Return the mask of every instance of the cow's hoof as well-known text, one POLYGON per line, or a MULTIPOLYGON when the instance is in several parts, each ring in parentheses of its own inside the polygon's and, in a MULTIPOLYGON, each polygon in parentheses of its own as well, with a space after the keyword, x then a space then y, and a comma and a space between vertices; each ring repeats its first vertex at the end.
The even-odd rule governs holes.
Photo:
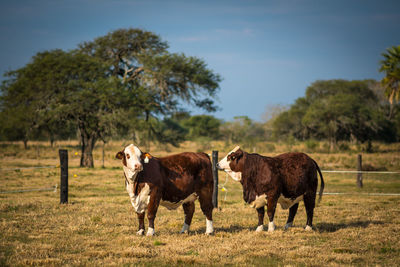
POLYGON ((182 230, 181 229, 180 234, 188 234, 190 226, 191 225, 189 225, 185 223, 184 224, 182 230))
POLYGON ((206 232, 205 234, 208 236, 214 235, 214 232, 206 232))
POLYGON ((152 228, 148 228, 148 230, 146 236, 154 236, 155 234, 155 230, 152 228))
POLYGON ((287 230, 293 226, 293 224, 291 221, 290 223, 286 223, 286 224, 284 227, 285 232, 287 230))
POLYGON ((140 229, 140 230, 136 232, 136 236, 137 235, 141 236, 144 235, 144 231, 146 231, 144 229, 140 229))
POLYGON ((311 226, 308 225, 305 227, 305 231, 313 231, 313 230, 311 226))
POLYGON ((263 225, 259 225, 256 229, 255 232, 263 232, 264 228, 263 229, 263 225))
POLYGON ((274 232, 275 228, 275 226, 273 222, 270 222, 268 226, 268 232, 274 232))

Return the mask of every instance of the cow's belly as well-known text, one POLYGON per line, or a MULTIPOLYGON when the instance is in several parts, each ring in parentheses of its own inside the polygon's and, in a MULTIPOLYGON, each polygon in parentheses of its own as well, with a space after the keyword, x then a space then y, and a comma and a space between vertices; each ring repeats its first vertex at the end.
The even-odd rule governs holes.
MULTIPOLYGON (((286 198, 281 194, 278 200, 278 202, 281 206, 282 209, 288 209, 294 205, 298 203, 302 200, 303 200, 303 195, 300 196, 295 199, 287 198, 286 198)), ((266 205, 267 205, 267 196, 266 194, 262 194, 264 195, 256 196, 256 199, 250 203, 250 207, 255 208, 260 208, 266 205)))
POLYGON ((193 193, 186 198, 182 200, 177 202, 173 202, 162 200, 160 201, 160 205, 161 205, 165 207, 170 210, 172 210, 176 209, 183 204, 189 202, 194 202, 198 197, 196 193, 193 193))
POLYGON ((287 198, 286 198, 282 195, 281 195, 278 200, 278 202, 281 206, 282 209, 288 209, 294 205, 298 203, 302 200, 303 200, 303 195, 300 196, 295 199, 287 198))

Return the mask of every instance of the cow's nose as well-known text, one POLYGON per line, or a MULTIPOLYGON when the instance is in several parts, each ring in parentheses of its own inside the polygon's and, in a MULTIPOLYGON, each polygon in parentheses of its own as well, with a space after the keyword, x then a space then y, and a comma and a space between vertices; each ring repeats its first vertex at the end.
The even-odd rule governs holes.
POLYGON ((217 169, 221 170, 221 168, 218 162, 216 165, 216 166, 217 169))
POLYGON ((141 164, 137 163, 134 165, 135 169, 136 170, 142 169, 141 168, 141 164))

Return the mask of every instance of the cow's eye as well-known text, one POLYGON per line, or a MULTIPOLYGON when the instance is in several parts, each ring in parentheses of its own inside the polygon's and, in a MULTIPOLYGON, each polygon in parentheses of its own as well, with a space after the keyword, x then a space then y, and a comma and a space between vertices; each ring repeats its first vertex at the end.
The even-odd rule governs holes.
POLYGON ((127 159, 130 159, 130 155, 128 154, 126 154, 127 159))
POLYGON ((231 156, 231 159, 234 160, 235 158, 235 156, 231 156))

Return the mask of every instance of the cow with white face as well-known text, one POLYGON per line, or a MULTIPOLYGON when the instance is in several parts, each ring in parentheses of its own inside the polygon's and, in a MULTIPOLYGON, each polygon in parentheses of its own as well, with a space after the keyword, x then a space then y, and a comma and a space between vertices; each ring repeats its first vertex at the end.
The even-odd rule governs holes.
POLYGON ((303 200, 305 205, 307 216, 306 230, 312 230, 313 213, 318 182, 317 171, 321 179, 321 185, 319 193, 321 199, 324 186, 322 174, 316 162, 304 153, 287 153, 279 155, 275 157, 266 157, 255 153, 251 154, 241 150, 238 145, 230 152, 217 164, 217 168, 225 171, 236 181, 240 181, 243 188, 243 198, 252 207, 257 209, 259 222, 256 231, 263 231, 264 210, 264 206, 267 206, 267 213, 269 218, 268 231, 274 231, 275 227, 273 220, 277 203, 279 203, 283 209, 289 209, 289 215, 285 228, 286 230, 293 225, 293 221, 298 209, 299 202, 303 200))
POLYGON ((194 200, 199 199, 201 209, 206 216, 206 234, 213 234, 213 228, 212 213, 213 207, 212 202, 213 182, 211 162, 207 154, 186 152, 161 158, 154 157, 148 153, 144 153, 137 147, 132 144, 116 154, 116 158, 122 160, 125 178, 126 189, 130 197, 132 205, 135 211, 138 215, 139 223, 139 228, 138 235, 143 235, 145 230, 144 223, 144 218, 146 210, 149 223, 147 235, 151 236, 155 234, 154 226, 154 222, 159 205, 164 206, 169 209, 175 209, 182 205, 185 213, 185 220, 181 233, 185 233, 189 231, 195 207, 194 200))

